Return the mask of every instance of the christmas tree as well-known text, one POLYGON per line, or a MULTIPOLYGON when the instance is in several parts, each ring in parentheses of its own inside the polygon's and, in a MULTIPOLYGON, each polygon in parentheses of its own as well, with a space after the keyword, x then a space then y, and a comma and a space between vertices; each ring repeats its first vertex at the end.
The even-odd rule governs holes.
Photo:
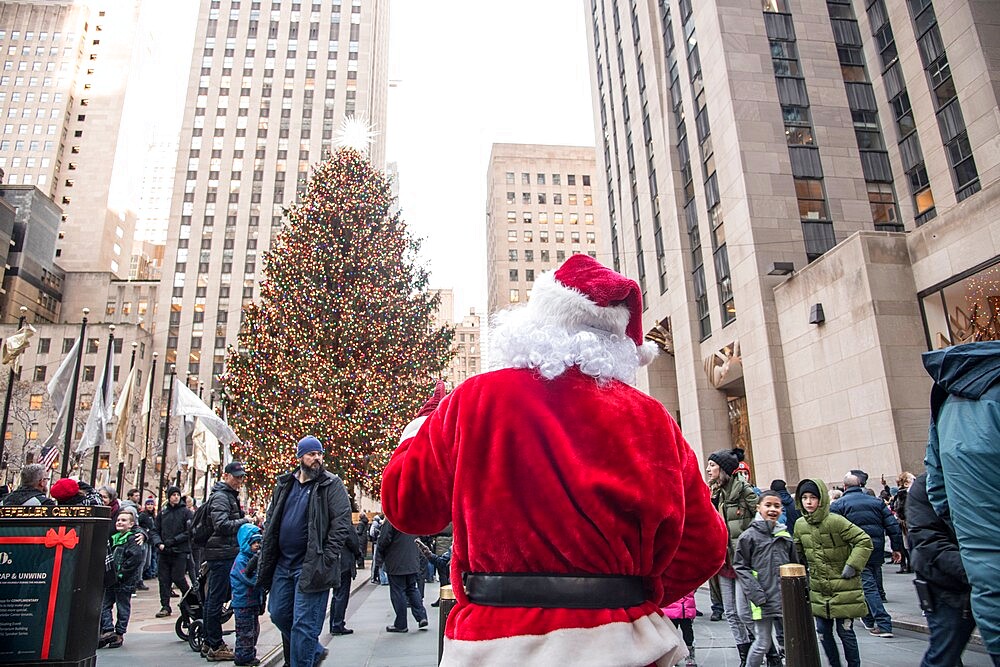
POLYGON ((367 493, 378 493, 382 470, 398 441, 399 434, 433 390, 433 382, 451 358, 452 329, 434 326, 432 319, 440 298, 427 290, 428 272, 416 263, 417 242, 409 233, 399 213, 390 214, 390 181, 356 149, 342 148, 314 168, 303 196, 285 211, 286 221, 266 255, 259 302, 246 306, 237 346, 229 349, 226 373, 222 376, 228 421, 242 441, 233 450, 245 463, 250 492, 263 497, 273 485, 275 476, 294 467, 297 440, 311 433, 326 446, 325 466, 343 478, 349 488, 358 483, 367 493))

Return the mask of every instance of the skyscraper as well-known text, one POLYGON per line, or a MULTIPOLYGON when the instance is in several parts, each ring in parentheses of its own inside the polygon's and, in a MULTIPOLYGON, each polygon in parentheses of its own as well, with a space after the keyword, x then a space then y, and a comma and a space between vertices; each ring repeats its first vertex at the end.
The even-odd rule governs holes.
MULTIPOLYGON (((214 390, 224 366, 227 345, 236 343, 242 307, 253 300, 263 266, 263 255, 283 221, 283 208, 293 202, 310 174, 310 167, 334 147, 335 132, 346 117, 366 118, 377 134, 370 152, 374 164, 383 165, 387 87, 388 0, 353 0, 341 3, 280 0, 212 0, 201 3, 179 147, 163 270, 165 280, 157 330, 157 349, 164 353, 166 374, 175 363, 179 381, 191 380, 214 390)), ((165 373, 163 391, 169 381, 165 373)))
POLYGON ((0 138, 0 163, 9 184, 36 185, 64 210, 56 258, 66 271, 110 271, 119 276, 127 276, 135 221, 136 175, 141 170, 144 105, 151 102, 138 97, 133 82, 142 76, 142 59, 134 57, 140 12, 140 0, 89 0, 85 2, 21 0, 0 3, 0 46, 4 53, 3 72, 0 76, 0 105, 3 111, 3 134, 0 138))
POLYGON ((641 380, 680 419, 687 437, 704 455, 719 447, 744 446, 760 480, 816 476, 833 481, 853 466, 890 473, 920 467, 926 438, 928 379, 919 364, 921 350, 1000 334, 1000 283, 998 110, 996 57, 1000 4, 962 1, 948 3, 947 20, 940 20, 933 0, 750 0, 739 2, 660 0, 651 6, 631 0, 585 0, 598 143, 598 190, 614 267, 639 280, 646 296, 645 323, 666 350, 641 380))
POLYGON ((488 310, 489 315, 510 305, 528 301, 536 275, 559 266, 569 255, 583 253, 598 257, 598 228, 592 191, 595 157, 593 147, 556 146, 532 144, 493 144, 488 169, 487 236, 488 310))

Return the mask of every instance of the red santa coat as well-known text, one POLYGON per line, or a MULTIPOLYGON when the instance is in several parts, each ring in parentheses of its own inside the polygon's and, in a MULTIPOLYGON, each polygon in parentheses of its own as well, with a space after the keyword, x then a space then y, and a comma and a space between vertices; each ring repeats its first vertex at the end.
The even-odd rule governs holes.
POLYGON ((686 650, 660 608, 694 590, 717 571, 725 559, 727 531, 712 503, 695 455, 660 402, 617 380, 601 386, 574 367, 550 381, 527 369, 507 369, 471 377, 445 398, 431 415, 411 422, 383 474, 382 505, 388 521, 409 534, 434 534, 453 521, 452 582, 461 582, 463 572, 488 573, 612 574, 643 577, 648 601, 626 609, 550 609, 485 606, 471 603, 460 586, 455 587, 457 604, 447 620, 444 664, 460 665, 624 665, 673 664, 686 650))

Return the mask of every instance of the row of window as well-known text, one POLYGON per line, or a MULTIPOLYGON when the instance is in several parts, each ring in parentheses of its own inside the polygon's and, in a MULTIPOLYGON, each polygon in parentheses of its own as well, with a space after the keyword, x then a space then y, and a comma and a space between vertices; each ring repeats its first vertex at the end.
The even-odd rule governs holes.
MULTIPOLYGON (((537 239, 541 242, 548 242, 550 238, 548 230, 539 230, 537 239)), ((561 243, 565 241, 565 232, 558 230, 554 233, 554 242, 561 243)), ((508 242, 517 242, 519 237, 517 230, 508 230, 508 242)), ((532 242, 534 237, 532 230, 524 230, 522 234, 524 242, 532 242)), ((596 243, 596 237, 595 232, 588 231, 585 236, 587 244, 592 244, 596 243)), ((581 233, 573 230, 570 234, 570 239, 572 243, 579 243, 581 239, 581 233)))
MULTIPOLYGON (((535 185, 547 185, 547 177, 545 173, 536 173, 535 185)), ((521 185, 531 185, 531 174, 527 172, 521 172, 521 185)), ((562 185, 562 174, 554 173, 551 176, 551 185, 562 185)), ((574 174, 566 174, 566 185, 573 186, 577 185, 577 176, 574 174)), ((515 184, 515 172, 505 172, 505 183, 510 184, 515 184)), ((581 182, 583 186, 588 187, 591 185, 591 176, 586 174, 581 176, 581 182)))
MULTIPOLYGON (((552 205, 563 205, 563 193, 553 193, 551 199, 552 205)), ((526 206, 532 204, 532 194, 524 191, 521 195, 521 203, 526 206)), ((536 194, 537 205, 546 205, 548 200, 547 193, 540 192, 536 194)), ((578 201, 578 195, 574 193, 567 194, 567 205, 577 205, 578 201)), ((509 190, 506 194, 506 204, 514 204, 516 200, 515 192, 509 190)), ((587 193, 582 196, 582 202, 584 206, 592 206, 592 195, 587 193)))
MULTIPOLYGON (((521 302, 523 293, 525 300, 530 299, 531 289, 522 290, 517 288, 511 288, 509 291, 508 302, 512 304, 521 302)), ((565 261, 566 257, 565 251, 559 250, 556 254, 556 263, 560 264, 565 261)), ((534 278, 534 271, 526 269, 525 276, 527 282, 533 282, 534 278)), ((513 281, 518 281, 518 271, 515 269, 510 271, 509 278, 513 281)), ((542 251, 542 261, 548 262, 548 251, 542 251)), ((596 252, 591 251, 587 253, 590 257, 596 258, 596 252)), ((582 254, 578 251, 575 251, 571 254, 582 254)))
MULTIPOLYGON (((49 40, 50 33, 46 31, 29 31, 11 30, 9 33, 9 38, 12 42, 21 40, 23 35, 24 41, 31 41, 35 40, 37 35, 37 41, 44 42, 49 40)), ((61 41, 64 37, 67 43, 72 43, 76 38, 76 34, 70 31, 64 35, 60 32, 56 31, 51 33, 51 40, 53 43, 61 41)), ((0 41, 8 40, 8 30, 0 29, 0 41)), ((105 12, 101 12, 102 17, 105 12)))
MULTIPOLYGON (((521 221, 525 224, 530 224, 536 221, 540 224, 548 224, 550 215, 546 212, 523 212, 521 215, 521 221)), ((563 224, 566 218, 563 212, 553 212, 551 221, 555 224, 563 224)), ((514 224, 518 222, 518 216, 516 211, 507 211, 506 217, 508 223, 514 224)), ((568 216, 568 221, 570 225, 578 224, 580 219, 579 213, 575 212, 570 212, 568 216)), ((594 214, 590 213, 585 213, 583 217, 584 224, 589 225, 594 224, 594 214)))

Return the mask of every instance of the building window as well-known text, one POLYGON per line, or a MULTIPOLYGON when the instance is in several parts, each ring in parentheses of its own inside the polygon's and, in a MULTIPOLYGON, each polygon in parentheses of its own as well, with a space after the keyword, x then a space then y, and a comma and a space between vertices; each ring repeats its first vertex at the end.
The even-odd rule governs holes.
POLYGON ((509 289, 509 303, 518 303, 520 300, 520 289, 509 289))
POLYGON ((508 261, 513 262, 518 262, 518 249, 510 249, 508 252, 508 261))
POLYGON ((506 204, 511 205, 515 203, 515 193, 509 190, 506 194, 506 204))
POLYGON ((514 229, 510 229, 512 230, 508 230, 508 241, 512 242, 516 242, 518 237, 517 231, 514 229))
POLYGON ((512 282, 516 282, 519 280, 518 273, 518 269, 509 269, 509 280, 512 282))
POLYGON ((529 173, 523 172, 521 174, 521 184, 524 185, 529 185, 531 184, 530 175, 529 173))
POLYGON ((73 346, 75 342, 75 338, 64 338, 62 348, 62 353, 65 354, 69 353, 73 346))
POLYGON ((799 205, 800 220, 828 220, 828 214, 823 192, 822 181, 815 179, 795 179, 796 193, 799 205))
POLYGON ((46 377, 47 368, 44 366, 36 366, 34 370, 33 380, 37 382, 45 381, 46 377))
POLYGON ((51 340, 50 338, 39 338, 38 353, 41 354, 45 354, 49 353, 51 340))
POLYGON ((515 180, 515 176, 513 172, 506 172, 505 177, 505 182, 509 184, 513 184, 515 180))
POLYGON ((39 411, 42 407, 44 396, 40 393, 33 393, 30 395, 29 406, 29 410, 34 411, 39 411))
POLYGON ((532 213, 530 212, 524 212, 522 215, 523 222, 526 224, 531 224, 532 222, 532 213))

